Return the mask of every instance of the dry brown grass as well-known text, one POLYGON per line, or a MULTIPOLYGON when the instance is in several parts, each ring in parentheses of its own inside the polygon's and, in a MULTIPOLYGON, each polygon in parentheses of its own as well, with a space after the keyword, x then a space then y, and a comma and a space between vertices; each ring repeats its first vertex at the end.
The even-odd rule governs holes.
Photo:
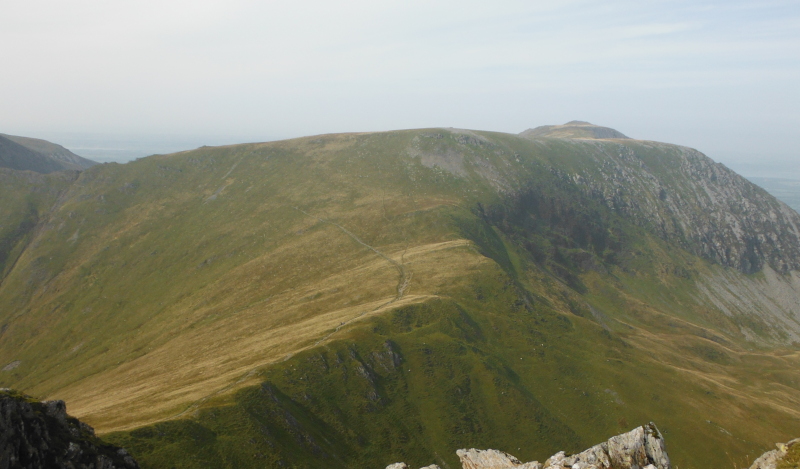
MULTIPOLYGON (((404 297, 394 302, 397 274, 390 264, 376 255, 365 252, 335 271, 315 272, 313 282, 296 282, 296 287, 270 296, 269 300, 242 307, 220 319, 183 331, 173 339, 134 360, 65 387, 56 396, 69 402, 71 413, 92 424, 101 432, 127 429, 175 416, 203 399, 223 391, 228 392, 253 382, 247 374, 272 362, 283 359, 324 339, 335 338, 337 328, 345 329, 353 321, 443 294, 450 288, 457 287, 464 273, 487 261, 463 239, 409 247, 387 246, 381 250, 412 272, 412 280, 404 297)), ((250 262, 231 272, 216 288, 227 292, 228 301, 214 305, 214 309, 234 309, 242 296, 252 296, 253 283, 244 283, 243 278, 254 277, 260 266, 279 265, 282 261, 266 256, 250 262)), ((173 314, 189 324, 198 324, 208 311, 187 309, 173 314)), ((330 242, 330 237, 342 237, 333 227, 327 227, 311 243, 330 242)), ((291 255, 288 250, 276 252, 272 256, 291 255)), ((173 327, 182 328, 177 322, 173 327)))

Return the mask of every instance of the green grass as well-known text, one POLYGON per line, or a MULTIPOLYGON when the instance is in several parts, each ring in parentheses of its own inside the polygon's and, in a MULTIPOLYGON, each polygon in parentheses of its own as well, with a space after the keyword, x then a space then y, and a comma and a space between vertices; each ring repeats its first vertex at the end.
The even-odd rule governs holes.
POLYGON ((462 302, 438 300, 401 309, 372 320, 351 331, 348 338, 300 354, 287 361, 272 366, 259 375, 262 385, 241 389, 227 405, 210 404, 188 420, 169 422, 107 437, 132 451, 144 467, 377 467, 401 460, 418 467, 432 463, 458 468, 455 450, 464 447, 499 448, 526 460, 543 460, 559 450, 575 452, 653 419, 665 435, 675 467, 707 467, 739 456, 759 454, 765 440, 796 430, 796 423, 786 422, 774 409, 730 395, 727 391, 677 371, 588 319, 558 313, 538 301, 529 307, 519 306, 525 295, 506 276, 490 270, 473 278, 484 299, 464 298, 462 302), (747 426, 737 425, 745 414, 751 418, 747 426))
POLYGON ((795 469, 800 467, 800 445, 794 444, 789 446, 787 453, 783 458, 777 465, 777 469, 795 469))

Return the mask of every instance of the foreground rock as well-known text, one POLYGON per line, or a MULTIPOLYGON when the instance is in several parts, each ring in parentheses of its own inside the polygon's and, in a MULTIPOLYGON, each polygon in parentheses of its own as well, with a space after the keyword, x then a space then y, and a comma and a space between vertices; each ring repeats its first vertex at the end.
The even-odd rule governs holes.
MULTIPOLYGON (((552 456, 543 465, 537 461, 523 463, 510 454, 495 450, 461 449, 457 451, 463 469, 558 469, 562 468, 577 469, 670 469, 670 462, 666 450, 663 437, 654 424, 650 423, 623 434, 613 437, 606 442, 594 446, 578 454, 568 455, 562 451, 552 456)), ((404 463, 395 463, 385 469, 411 469, 404 463)), ((750 469, 773 469, 775 466, 759 468, 754 467, 750 469)), ((434 465, 428 468, 438 467, 434 465)))
POLYGON ((800 438, 791 441, 785 444, 777 444, 778 449, 767 452, 753 462, 750 469, 795 469, 800 468, 800 438))
POLYGON ((124 449, 105 443, 97 437, 91 427, 67 415, 64 401, 51 401, 41 402, 18 392, 6 389, 0 389, 0 469, 22 468, 37 469, 138 469, 138 464, 124 449))
POLYGON ((530 469, 541 469, 542 465, 536 461, 525 463, 520 462, 517 458, 505 452, 494 450, 461 449, 456 452, 464 469, 500 469, 507 468, 530 469))
POLYGON ((577 455, 566 456, 562 451, 550 458, 545 464, 545 468, 567 467, 575 469, 640 469, 669 469, 670 464, 662 436, 654 424, 649 424, 635 429, 630 432, 616 436, 577 455))

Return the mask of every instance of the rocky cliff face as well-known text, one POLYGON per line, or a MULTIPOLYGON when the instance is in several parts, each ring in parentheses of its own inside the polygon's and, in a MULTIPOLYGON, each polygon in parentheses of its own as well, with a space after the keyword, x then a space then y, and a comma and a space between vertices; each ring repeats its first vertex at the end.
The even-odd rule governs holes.
POLYGON ((697 255, 748 274, 758 272, 767 265, 781 274, 800 269, 800 215, 759 187, 695 149, 671 144, 630 139, 615 130, 582 122, 574 122, 561 126, 545 126, 523 132, 518 136, 535 144, 527 148, 497 136, 455 129, 430 136, 437 144, 418 143, 407 154, 419 158, 425 166, 438 168, 462 179, 474 173, 502 193, 511 194, 542 183, 534 174, 547 172, 564 187, 575 187, 586 196, 600 202, 632 222, 697 255))
POLYGON ((64 401, 53 401, 39 402, 18 392, 5 389, 0 391, 0 469, 23 468, 32 469, 135 469, 139 467, 135 460, 123 449, 103 442, 96 437, 91 427, 67 415, 64 401))
POLYGON ((606 206, 671 242, 676 242, 695 254, 747 273, 759 272, 766 264, 781 273, 800 269, 800 217, 795 211, 723 165, 690 148, 652 142, 583 142, 575 144, 598 146, 591 154, 596 165, 565 176, 581 187, 586 194, 603 202, 606 206))
MULTIPOLYGON (((463 469, 559 469, 563 468, 578 469, 670 469, 670 462, 666 450, 663 437, 654 424, 650 423, 623 434, 613 437, 606 442, 594 446, 578 454, 568 455, 562 451, 552 456, 543 464, 536 461, 523 463, 510 454, 496 450, 461 449, 457 451, 463 469)), ((395 463, 385 469, 411 469, 404 463, 395 463)), ((754 469, 772 469, 759 467, 754 469)), ((427 468, 439 467, 434 465, 427 468)))

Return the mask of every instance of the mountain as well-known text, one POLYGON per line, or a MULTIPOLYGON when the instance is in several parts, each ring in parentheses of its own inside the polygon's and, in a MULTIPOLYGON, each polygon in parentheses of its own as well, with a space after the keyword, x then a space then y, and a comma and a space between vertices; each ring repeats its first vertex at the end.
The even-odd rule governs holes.
POLYGON ((548 125, 538 127, 521 132, 520 136, 528 138, 546 137, 557 138, 588 139, 625 139, 629 138, 620 132, 611 128, 594 125, 590 123, 582 121, 571 121, 563 125, 548 125))
POLYGON ((66 400, 72 412, 113 442, 129 449, 143 467, 384 467, 387 460, 457 467, 454 450, 465 447, 506 448, 524 460, 541 460, 559 450, 576 451, 654 419, 671 442, 671 460, 681 468, 746 464, 772 444, 800 434, 800 325, 795 310, 800 301, 800 215, 722 165, 690 148, 640 140, 536 137, 454 129, 421 129, 391 132, 325 135, 284 141, 213 147, 90 168, 80 173, 33 174, 4 169, 0 186, 4 261, 0 295, 0 383, 43 398, 66 400))
POLYGON ((28 170, 43 173, 65 170, 81 170, 91 167, 97 163, 74 154, 62 146, 38 139, 0 134, 0 167, 18 170, 28 170))

